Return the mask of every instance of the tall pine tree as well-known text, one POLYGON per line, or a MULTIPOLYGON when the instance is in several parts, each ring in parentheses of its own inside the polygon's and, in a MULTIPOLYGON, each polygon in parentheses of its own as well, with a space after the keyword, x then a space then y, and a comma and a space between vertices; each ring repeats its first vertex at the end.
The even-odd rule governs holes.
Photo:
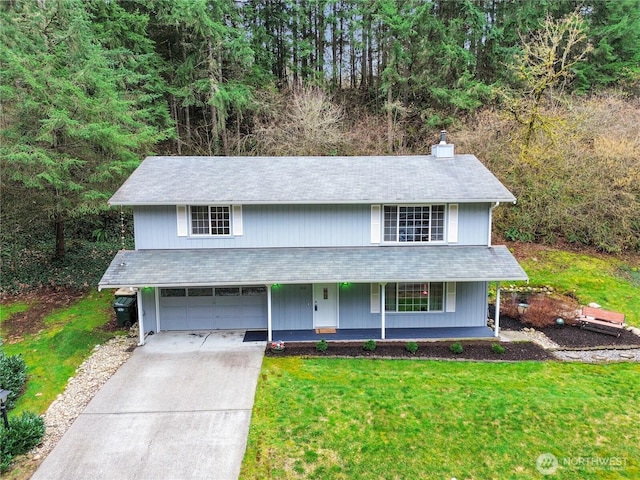
POLYGON ((105 209, 107 199, 115 187, 138 163, 141 156, 147 153, 163 137, 138 109, 135 91, 124 89, 119 71, 108 62, 109 56, 97 39, 84 3, 80 0, 71 0, 63 2, 27 2, 4 4, 0 7, 1 37, 0 63, 2 92, 2 127, 0 151, 5 186, 23 190, 25 197, 34 191, 42 202, 39 214, 47 217, 55 232, 55 257, 65 256, 65 222, 73 217, 105 209))

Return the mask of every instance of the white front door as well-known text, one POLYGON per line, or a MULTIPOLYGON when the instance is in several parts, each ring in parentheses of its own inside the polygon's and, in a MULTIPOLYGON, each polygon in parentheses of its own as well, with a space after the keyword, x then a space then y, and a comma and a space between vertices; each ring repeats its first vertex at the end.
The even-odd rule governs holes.
POLYGON ((313 290, 314 304, 314 328, 327 327, 338 327, 338 291, 337 284, 314 284, 313 290))

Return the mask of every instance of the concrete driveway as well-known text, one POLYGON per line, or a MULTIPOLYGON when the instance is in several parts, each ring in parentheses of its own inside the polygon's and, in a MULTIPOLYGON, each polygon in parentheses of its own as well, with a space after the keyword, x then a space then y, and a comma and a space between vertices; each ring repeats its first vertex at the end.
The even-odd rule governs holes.
POLYGON ((135 350, 130 358, 99 391, 34 474, 33 480, 72 479, 84 480, 91 479, 196 479, 200 478, 230 480, 238 478, 246 444, 258 375, 261 367, 265 342, 242 343, 244 331, 218 331, 214 332, 164 332, 148 337, 146 345, 135 350))

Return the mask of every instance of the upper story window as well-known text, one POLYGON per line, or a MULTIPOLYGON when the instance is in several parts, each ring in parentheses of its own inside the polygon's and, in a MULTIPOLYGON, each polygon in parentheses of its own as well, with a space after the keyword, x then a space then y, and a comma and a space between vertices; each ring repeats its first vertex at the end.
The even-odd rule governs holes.
POLYGON ((191 235, 230 235, 230 206, 190 206, 191 230, 191 235))
POLYGON ((444 227, 445 205, 426 205, 410 206, 386 205, 384 208, 384 242, 431 242, 444 241, 444 227))

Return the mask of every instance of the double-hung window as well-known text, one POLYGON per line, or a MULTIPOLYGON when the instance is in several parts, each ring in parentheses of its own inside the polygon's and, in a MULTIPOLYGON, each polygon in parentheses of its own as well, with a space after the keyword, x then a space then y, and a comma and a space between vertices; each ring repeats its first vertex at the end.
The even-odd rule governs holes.
POLYGON ((190 206, 191 230, 191 235, 230 235, 230 206, 190 206))
POLYGON ((444 241, 444 227, 445 205, 422 205, 412 206, 386 205, 384 208, 384 242, 433 242, 444 241))
POLYGON ((385 296, 385 310, 389 312, 431 312, 435 311, 440 312, 444 310, 444 282, 427 282, 425 283, 390 283, 386 285, 385 296))

